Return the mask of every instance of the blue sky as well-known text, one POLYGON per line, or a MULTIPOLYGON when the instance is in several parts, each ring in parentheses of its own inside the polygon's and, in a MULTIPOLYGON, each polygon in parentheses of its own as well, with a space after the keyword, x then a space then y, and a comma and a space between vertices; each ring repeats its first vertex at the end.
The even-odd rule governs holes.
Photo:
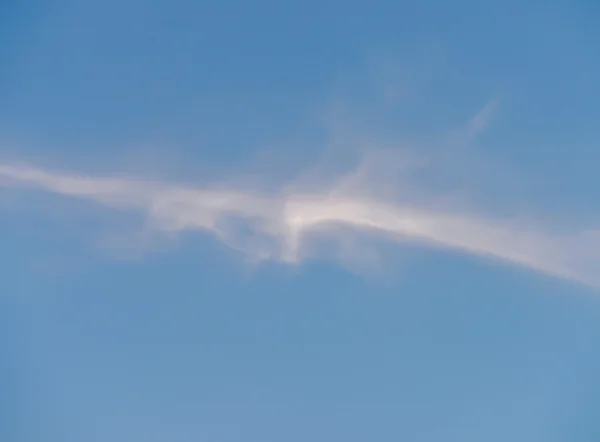
POLYGON ((366 441, 596 441, 600 435, 600 354, 600 277, 600 213, 597 209, 600 76, 600 7, 594 2, 391 2, 218 2, 109 0, 104 2, 2 2, 0 12, 0 441, 366 441))

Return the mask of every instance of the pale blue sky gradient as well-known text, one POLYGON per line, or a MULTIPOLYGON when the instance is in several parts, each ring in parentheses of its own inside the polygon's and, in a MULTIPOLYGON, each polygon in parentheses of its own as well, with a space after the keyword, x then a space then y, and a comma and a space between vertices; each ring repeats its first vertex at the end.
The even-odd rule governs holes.
MULTIPOLYGON (((427 176, 417 176, 427 196, 451 197, 443 203, 480 208, 488 215, 520 213, 559 227, 543 241, 559 241, 560 228, 582 230, 600 228, 598 164, 600 160, 600 5, 592 1, 477 2, 428 0, 414 4, 396 1, 228 2, 107 0, 109 1, 0 2, 0 440, 10 442, 167 441, 499 441, 589 442, 600 439, 600 292, 592 287, 544 274, 554 257, 550 256, 541 272, 466 253, 394 243, 359 233, 358 251, 381 250, 384 268, 356 269, 356 249, 350 263, 322 254, 292 265, 273 260, 254 267, 213 236, 195 230, 166 238, 159 232, 137 237, 145 217, 58 195, 5 186, 5 165, 29 164, 42 170, 97 176, 143 177, 202 185, 223 178, 245 188, 243 171, 261 172, 269 190, 326 153, 335 159, 353 149, 390 146, 438 160, 427 176), (467 136, 468 121, 490 103, 495 103, 483 130, 474 137, 467 136)), ((599 260, 591 238, 588 249, 577 243, 563 252, 581 260, 574 271, 594 278, 599 260)), ((329 162, 320 177, 337 171, 329 162)))

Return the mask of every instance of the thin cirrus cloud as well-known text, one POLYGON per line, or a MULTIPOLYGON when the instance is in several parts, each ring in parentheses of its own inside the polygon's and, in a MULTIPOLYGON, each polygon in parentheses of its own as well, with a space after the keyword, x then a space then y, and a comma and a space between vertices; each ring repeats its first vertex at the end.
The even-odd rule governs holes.
MULTIPOLYGON (((471 205, 465 205, 462 193, 471 193, 473 186, 482 187, 481 176, 461 191, 460 199, 450 191, 448 177, 464 176, 472 162, 471 153, 461 148, 457 150, 417 150, 399 146, 398 137, 364 131, 358 119, 348 126, 347 116, 328 116, 330 135, 326 149, 330 162, 267 191, 245 185, 190 186, 170 181, 141 179, 133 176, 103 177, 56 171, 29 164, 0 162, 0 188, 16 191, 35 190, 89 202, 121 212, 141 213, 152 231, 169 235, 189 231, 200 231, 211 234, 220 241, 255 261, 274 260, 294 264, 320 253, 319 246, 332 236, 341 246, 336 257, 343 262, 363 262, 372 258, 369 247, 352 248, 355 238, 371 241, 374 235, 388 244, 414 244, 433 249, 445 249, 506 263, 600 288, 600 277, 595 269, 600 268, 600 230, 562 225, 551 226, 533 218, 496 216, 471 205), (360 152, 358 166, 344 171, 347 150, 360 152)), ((498 106, 498 100, 491 100, 451 138, 460 144, 469 143, 487 128, 491 116, 498 106)), ((506 180, 502 180, 501 187, 506 188, 506 180)))
POLYGON ((322 235, 360 234, 364 232, 379 234, 386 242, 419 244, 431 248, 448 249, 509 263, 550 275, 600 287, 600 279, 592 269, 600 267, 600 243, 596 231, 579 229, 569 233, 545 228, 539 222, 486 216, 471 210, 454 210, 447 205, 423 204, 413 198, 393 198, 376 194, 369 182, 375 177, 363 167, 344 175, 329 186, 302 190, 299 185, 287 185, 274 192, 252 191, 246 187, 224 186, 201 187, 185 186, 162 181, 154 181, 131 178, 92 177, 53 171, 22 164, 0 164, 0 185, 8 188, 35 189, 81 200, 87 200, 115 210, 141 212, 147 217, 150 226, 157 231, 170 234, 187 231, 209 232, 228 245, 257 260, 277 260, 295 264, 310 255, 310 242, 322 235))

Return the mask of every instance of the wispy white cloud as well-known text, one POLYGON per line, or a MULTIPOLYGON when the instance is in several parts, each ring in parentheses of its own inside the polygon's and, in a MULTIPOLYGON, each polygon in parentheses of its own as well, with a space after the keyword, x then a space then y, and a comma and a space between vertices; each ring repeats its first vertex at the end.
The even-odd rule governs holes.
POLYGON ((432 204, 433 200, 421 201, 405 197, 395 199, 373 191, 373 172, 362 167, 318 189, 303 190, 297 185, 284 186, 273 192, 262 192, 228 186, 198 187, 130 178, 102 178, 50 171, 27 165, 7 164, 0 165, 0 185, 7 187, 25 187, 90 201, 115 209, 143 212, 147 217, 150 226, 158 231, 170 233, 197 230, 211 233, 230 246, 257 260, 269 259, 295 263, 310 255, 309 232, 325 235, 350 230, 357 234, 366 231, 378 234, 390 242, 421 244, 428 247, 449 249, 511 263, 544 273, 593 285, 600 285, 600 278, 594 269, 600 268, 600 241, 597 233, 580 229, 565 233, 564 227, 559 231, 544 227, 541 222, 493 217, 462 208, 452 208, 450 204, 432 204))
POLYGON ((475 115, 468 121, 467 128, 467 132, 470 137, 473 137, 482 132, 486 129, 490 121, 492 116, 497 109, 499 105, 499 99, 495 97, 495 99, 488 101, 484 107, 475 115))
POLYGON ((103 177, 57 171, 22 163, 0 163, 0 188, 33 189, 94 203, 120 211, 142 213, 146 218, 145 229, 170 235, 187 231, 201 231, 209 233, 253 260, 277 260, 294 264, 314 255, 324 237, 333 237, 341 244, 337 256, 345 262, 373 261, 372 248, 355 246, 354 238, 378 236, 391 244, 419 244, 430 248, 447 249, 513 264, 543 273, 600 287, 600 231, 575 225, 549 225, 532 217, 515 216, 510 218, 490 213, 490 202, 484 201, 485 209, 468 204, 465 193, 477 193, 481 201, 482 175, 488 175, 464 144, 485 130, 498 106, 498 100, 491 100, 451 137, 450 148, 439 148, 438 139, 432 149, 411 149, 397 137, 365 130, 361 111, 349 123, 345 108, 324 118, 330 135, 324 150, 329 161, 267 190, 241 183, 238 175, 226 185, 199 186, 185 185, 168 180, 140 179, 132 175, 103 177), (345 154, 355 158, 358 151, 358 167, 347 167, 345 154))

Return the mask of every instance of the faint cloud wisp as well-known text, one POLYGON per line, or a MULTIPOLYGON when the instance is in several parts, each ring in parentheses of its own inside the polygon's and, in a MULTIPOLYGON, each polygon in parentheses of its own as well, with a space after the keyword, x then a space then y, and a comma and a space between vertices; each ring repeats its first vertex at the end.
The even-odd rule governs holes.
POLYGON ((364 166, 369 162, 363 162, 358 168, 335 179, 329 185, 305 190, 292 182, 271 193, 227 186, 199 187, 177 185, 166 182, 127 178, 98 178, 50 171, 28 165, 0 164, 0 182, 2 186, 32 188, 65 196, 94 202, 114 209, 143 212, 153 230, 170 234, 197 230, 211 233, 223 242, 254 260, 278 260, 290 263, 296 263, 311 256, 310 232, 324 234, 350 230, 356 234, 365 231, 379 235, 389 242, 421 244, 428 247, 449 249, 503 261, 551 275, 593 285, 600 285, 600 279, 592 269, 600 267, 600 241, 590 232, 575 229, 571 234, 545 228, 539 222, 486 216, 475 211, 450 207, 446 204, 436 204, 434 199, 419 201, 409 196, 415 194, 405 181, 400 199, 377 193, 374 184, 378 170, 364 166))

